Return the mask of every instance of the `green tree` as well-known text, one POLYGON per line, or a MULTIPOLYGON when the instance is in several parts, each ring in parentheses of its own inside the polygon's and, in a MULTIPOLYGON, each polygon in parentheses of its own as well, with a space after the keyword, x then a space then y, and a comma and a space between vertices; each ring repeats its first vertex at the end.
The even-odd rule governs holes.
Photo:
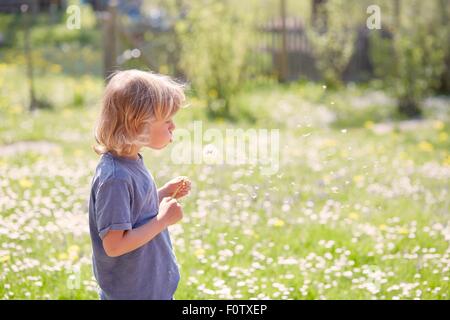
POLYGON ((328 0, 326 1, 314 1, 312 8, 313 12, 311 22, 311 26, 308 30, 308 37, 311 43, 317 66, 326 84, 332 87, 336 87, 341 85, 341 76, 349 61, 354 51, 354 45, 357 26, 361 24, 361 20, 365 11, 361 5, 357 2, 349 0, 328 0))
POLYGON ((245 77, 245 68, 253 33, 252 13, 249 9, 251 2, 240 2, 236 0, 221 1, 217 0, 196 0, 190 1, 186 18, 177 22, 176 28, 181 44, 181 65, 198 96, 206 101, 210 115, 215 116, 229 116, 233 96, 238 92, 245 77))
POLYGON ((408 117, 420 117, 422 112, 420 105, 421 100, 439 86, 445 66, 445 59, 449 49, 448 40, 450 35, 448 24, 440 19, 440 4, 438 0, 428 1, 411 0, 407 2, 396 0, 391 11, 390 25, 384 26, 391 31, 391 37, 382 37, 380 33, 374 33, 371 39, 371 54, 376 73, 384 82, 385 87, 390 89, 398 101, 398 112, 408 117))

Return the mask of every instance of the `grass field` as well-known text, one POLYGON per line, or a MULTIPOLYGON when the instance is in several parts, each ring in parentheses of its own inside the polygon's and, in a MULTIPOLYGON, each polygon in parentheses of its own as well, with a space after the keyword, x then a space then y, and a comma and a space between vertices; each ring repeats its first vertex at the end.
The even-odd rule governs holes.
MULTIPOLYGON (((237 122, 207 120, 201 101, 191 100, 191 107, 180 112, 175 119, 179 128, 190 128, 193 121, 203 121, 204 128, 257 128, 280 129, 280 170, 272 176, 263 176, 257 166, 189 164, 174 165, 171 160, 171 147, 159 152, 143 151, 145 162, 159 186, 176 175, 187 175, 194 182, 191 196, 183 200, 185 218, 170 229, 181 273, 181 279, 175 299, 449 299, 450 251, 449 195, 450 163, 450 143, 449 100, 435 98, 427 100, 424 119, 420 121, 401 121, 395 114, 395 102, 382 92, 355 86, 333 92, 318 84, 303 83, 284 87, 268 84, 247 90, 234 101, 240 109, 237 122)), ((92 133, 102 87, 101 79, 87 77, 76 79, 55 75, 39 78, 40 89, 55 107, 30 114, 26 112, 26 89, 20 85, 24 80, 13 66, 2 64, 0 77, 0 299, 98 299, 96 284, 91 272, 91 253, 87 211, 90 183, 98 158, 90 147, 94 142, 92 133)))

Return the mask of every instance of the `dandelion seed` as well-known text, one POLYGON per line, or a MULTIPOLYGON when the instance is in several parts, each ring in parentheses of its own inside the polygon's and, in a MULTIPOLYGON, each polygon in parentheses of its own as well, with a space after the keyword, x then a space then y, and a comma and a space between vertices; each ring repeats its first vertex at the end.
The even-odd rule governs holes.
POLYGON ((352 271, 345 271, 342 275, 347 278, 351 278, 353 275, 352 271))

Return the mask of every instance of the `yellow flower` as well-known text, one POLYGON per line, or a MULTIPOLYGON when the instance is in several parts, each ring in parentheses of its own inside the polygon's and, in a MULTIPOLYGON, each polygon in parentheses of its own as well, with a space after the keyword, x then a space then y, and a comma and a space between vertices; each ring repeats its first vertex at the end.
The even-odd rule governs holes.
POLYGON ((344 158, 346 158, 350 155, 349 154, 347 151, 343 150, 340 152, 340 156, 344 158))
POLYGON ((74 151, 74 155, 75 157, 79 157, 83 155, 83 150, 79 149, 77 149, 74 151))
POLYGON ((12 114, 19 114, 23 112, 23 107, 19 105, 15 105, 11 107, 10 112, 12 114))
POLYGON ((359 220, 359 214, 356 212, 352 212, 349 214, 349 218, 353 220, 359 220))
POLYGON ((159 68, 159 72, 162 74, 168 74, 169 72, 169 67, 166 65, 161 65, 159 68))
POLYGON ((68 248, 68 256, 70 260, 77 260, 79 256, 79 252, 80 250, 79 246, 75 245, 73 245, 68 248))
POLYGON ((10 255, 3 255, 5 256, 0 256, 0 263, 4 263, 10 260, 10 255))
POLYGON ((193 253, 198 257, 204 256, 205 252, 206 251, 202 248, 199 248, 193 253))
POLYGON ((73 115, 73 111, 69 109, 64 109, 62 114, 65 119, 66 117, 66 119, 71 117, 73 115))
POLYGON ((364 180, 364 176, 362 175, 357 175, 353 177, 353 181, 356 183, 358 183, 364 180))
POLYGON ((273 225, 276 227, 280 227, 284 226, 285 222, 284 221, 280 219, 276 219, 276 221, 274 221, 273 225))
POLYGON ((426 141, 423 141, 419 143, 418 146, 419 149, 426 152, 430 152, 434 150, 434 148, 432 144, 426 141))
POLYGON ((443 122, 439 120, 435 121, 433 123, 433 128, 437 130, 442 130, 444 127, 445 126, 443 122))
POLYGON ((448 134, 445 132, 441 132, 439 135, 439 141, 442 142, 446 142, 448 139, 448 134))
POLYGON ((56 155, 60 156, 64 153, 63 152, 61 148, 56 148, 51 151, 51 152, 56 155))
POLYGON ((372 129, 374 125, 374 122, 369 120, 367 121, 365 121, 364 126, 364 127, 368 129, 372 129))
POLYGON ((80 247, 77 245, 71 245, 68 249, 69 252, 78 252, 80 251, 80 247))
POLYGON ((59 260, 67 260, 68 258, 68 257, 67 253, 63 252, 59 254, 58 257, 59 260))
POLYGON ((62 71, 62 67, 60 65, 56 64, 52 64, 50 67, 50 71, 53 73, 58 73, 62 71))
POLYGON ((448 166, 450 166, 450 155, 447 155, 446 159, 443 161, 443 165, 448 166))
POLYGON ((218 94, 217 90, 213 89, 210 89, 208 93, 209 97, 215 99, 213 98, 217 98, 218 94))
POLYGON ((27 189, 31 187, 33 184, 33 182, 27 179, 22 179, 20 180, 19 181, 19 185, 23 188, 27 189))
POLYGON ((385 224, 381 224, 380 226, 379 224, 379 229, 383 231, 387 229, 387 226, 385 224))
POLYGON ((398 229, 398 233, 401 234, 408 234, 409 232, 409 230, 405 228, 402 227, 398 229))
POLYGON ((333 147, 337 145, 337 141, 333 139, 327 139, 323 141, 322 146, 326 148, 327 147, 333 147))
POLYGON ((405 151, 401 151, 400 153, 399 151, 399 157, 402 159, 407 160, 409 158, 408 155, 405 151))

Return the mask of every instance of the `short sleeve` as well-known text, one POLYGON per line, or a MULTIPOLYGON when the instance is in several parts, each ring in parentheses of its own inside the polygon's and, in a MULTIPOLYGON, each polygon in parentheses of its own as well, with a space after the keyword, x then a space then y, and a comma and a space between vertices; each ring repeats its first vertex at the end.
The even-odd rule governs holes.
POLYGON ((109 230, 128 230, 132 229, 131 218, 131 196, 128 184, 126 181, 118 179, 111 179, 103 183, 99 188, 97 193, 95 207, 97 228, 101 239, 103 239, 109 230))

